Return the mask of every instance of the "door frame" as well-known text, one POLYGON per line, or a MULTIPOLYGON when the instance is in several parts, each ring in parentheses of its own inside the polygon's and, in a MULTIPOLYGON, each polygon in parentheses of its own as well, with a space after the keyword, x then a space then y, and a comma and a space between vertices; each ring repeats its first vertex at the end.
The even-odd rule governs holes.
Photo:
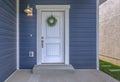
POLYGON ((65 32, 64 35, 65 49, 64 47, 65 51, 64 49, 65 54, 63 55, 65 55, 65 59, 64 64, 69 65, 69 15, 70 5, 36 5, 37 11, 37 65, 43 64, 41 63, 42 57, 41 53, 42 55, 42 48, 39 46, 41 46, 41 42, 42 32, 41 34, 42 30, 42 26, 41 22, 43 21, 41 21, 42 15, 42 11, 63 11, 65 14, 65 24, 64 22, 65 26, 64 29, 65 27, 64 32, 65 32))

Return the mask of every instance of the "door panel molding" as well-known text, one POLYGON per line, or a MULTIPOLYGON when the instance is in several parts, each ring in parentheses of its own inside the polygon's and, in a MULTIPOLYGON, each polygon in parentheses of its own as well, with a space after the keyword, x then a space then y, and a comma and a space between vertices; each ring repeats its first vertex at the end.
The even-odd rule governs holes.
POLYGON ((42 19, 41 21, 42 15, 43 10, 44 12, 47 11, 45 12, 49 11, 53 11, 58 12, 56 11, 60 12, 58 11, 65 12, 65 30, 64 28, 65 34, 64 33, 65 40, 64 38, 65 42, 64 41, 65 45, 65 49, 64 47, 65 55, 65 64, 69 64, 69 13, 70 5, 36 5, 37 11, 37 65, 43 64, 42 63, 42 58, 41 60, 42 56, 41 54, 42 54, 41 42, 41 38, 43 34, 42 31, 42 25, 41 27, 42 23, 42 19))

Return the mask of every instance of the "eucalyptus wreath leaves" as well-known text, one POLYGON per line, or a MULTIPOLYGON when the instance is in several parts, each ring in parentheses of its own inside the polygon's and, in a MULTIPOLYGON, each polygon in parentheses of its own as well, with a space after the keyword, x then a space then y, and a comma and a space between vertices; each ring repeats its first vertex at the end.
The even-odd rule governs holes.
POLYGON ((57 21, 57 20, 52 14, 51 16, 47 18, 47 22, 48 26, 52 27, 56 25, 57 21))

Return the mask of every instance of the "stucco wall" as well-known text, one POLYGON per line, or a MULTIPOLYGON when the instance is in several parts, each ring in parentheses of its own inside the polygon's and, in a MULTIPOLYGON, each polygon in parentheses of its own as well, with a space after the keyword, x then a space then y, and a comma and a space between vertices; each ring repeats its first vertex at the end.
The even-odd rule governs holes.
POLYGON ((100 43, 99 41, 100 45, 100 46, 99 50, 100 48, 99 54, 100 52, 100 57, 105 60, 111 62, 115 64, 120 65, 120 0, 107 0, 107 1, 100 5, 99 9, 100 9, 99 15, 100 19, 99 22, 100 28, 99 26, 99 31, 100 35, 99 33, 100 41, 99 39, 100 43))

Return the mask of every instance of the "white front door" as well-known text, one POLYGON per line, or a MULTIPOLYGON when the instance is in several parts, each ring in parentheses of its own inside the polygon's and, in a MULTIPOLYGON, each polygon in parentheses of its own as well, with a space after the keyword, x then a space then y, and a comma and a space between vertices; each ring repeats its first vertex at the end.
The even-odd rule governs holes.
POLYGON ((41 20, 42 24, 41 22, 42 26, 41 24, 42 28, 42 33, 41 42, 42 56, 41 55, 42 59, 41 63, 51 63, 49 64, 54 63, 65 63, 64 56, 65 58, 64 53, 64 28, 65 30, 64 26, 65 27, 64 23, 65 15, 64 17, 65 13, 63 12, 47 11, 46 12, 42 12, 42 18, 41 20), (51 17, 49 16, 54 16, 57 20, 57 21, 56 25, 52 26, 49 26, 47 22, 48 17, 51 17))

